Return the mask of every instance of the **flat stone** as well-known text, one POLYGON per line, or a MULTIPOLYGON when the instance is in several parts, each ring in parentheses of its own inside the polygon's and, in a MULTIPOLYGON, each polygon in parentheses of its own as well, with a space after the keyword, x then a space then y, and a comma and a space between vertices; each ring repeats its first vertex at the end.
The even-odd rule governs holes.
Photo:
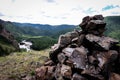
POLYGON ((59 44, 63 46, 64 46, 68 45, 71 41, 71 36, 69 35, 60 35, 58 42, 58 44, 59 44))
POLYGON ((75 49, 69 59, 72 61, 73 61, 73 63, 75 67, 75 68, 84 69, 85 69, 86 65, 86 61, 88 50, 87 52, 87 48, 86 50, 82 45, 81 47, 75 48, 75 49))
POLYGON ((93 18, 93 20, 103 20, 105 18, 101 15, 95 15, 91 18, 93 18))
POLYGON ((50 65, 49 66, 55 65, 53 64, 55 63, 51 60, 48 61, 43 64, 46 66, 50 65))
POLYGON ((72 79, 70 80, 88 80, 86 78, 76 73, 74 73, 72 79))
POLYGON ((106 23, 104 21, 100 20, 91 20, 91 22, 90 20, 86 26, 86 28, 89 32, 89 30, 97 29, 103 27, 101 28, 105 28, 106 23))
POLYGON ((51 47, 52 51, 56 51, 57 50, 61 47, 60 44, 53 44, 55 45, 51 47))
POLYGON ((113 44, 117 44, 119 41, 109 37, 101 36, 103 37, 96 36, 92 34, 87 34, 86 37, 87 40, 94 44, 93 47, 95 44, 98 45, 105 50, 109 50, 110 48, 113 44))
POLYGON ((66 48, 62 50, 63 54, 64 52, 66 56, 70 57, 75 49, 73 48, 66 48))

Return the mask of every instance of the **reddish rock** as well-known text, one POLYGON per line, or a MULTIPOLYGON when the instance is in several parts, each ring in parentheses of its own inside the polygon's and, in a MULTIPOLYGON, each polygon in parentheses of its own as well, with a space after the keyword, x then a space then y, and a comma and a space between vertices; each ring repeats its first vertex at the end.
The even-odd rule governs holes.
POLYGON ((101 48, 105 50, 109 50, 110 48, 110 46, 111 48, 113 44, 117 44, 119 41, 109 37, 101 36, 103 37, 96 36, 92 34, 88 34, 87 36, 86 34, 86 39, 93 44, 94 47, 98 47, 98 49, 101 48), (97 45, 99 46, 96 46, 97 45))
POLYGON ((36 74, 37 80, 45 80, 46 78, 47 67, 43 66, 41 67, 36 69, 36 74))
POLYGON ((110 75, 110 79, 108 80, 120 80, 120 74, 112 73, 110 75))
POLYGON ((93 20, 103 20, 105 18, 101 15, 95 15, 91 18, 93 18, 93 20))
POLYGON ((73 76, 71 80, 89 80, 84 77, 76 73, 74 74, 73 75, 73 76))
POLYGON ((58 60, 60 63, 64 63, 66 59, 66 57, 64 53, 60 53, 59 55, 58 53, 58 60))
POLYGON ((45 61, 44 66, 50 66, 54 65, 54 62, 51 60, 50 60, 46 62, 45 61))
POLYGON ((83 69, 86 67, 86 63, 87 51, 88 53, 87 49, 86 49, 82 46, 78 48, 75 48, 75 49, 69 59, 72 61, 73 61, 73 63, 76 68, 83 69))
POLYGON ((72 75, 72 72, 71 67, 63 64, 61 68, 61 72, 62 76, 66 78, 71 79, 72 75))
POLYGON ((54 78, 54 74, 55 66, 43 66, 41 67, 36 69, 36 76, 37 80, 52 80, 54 78))

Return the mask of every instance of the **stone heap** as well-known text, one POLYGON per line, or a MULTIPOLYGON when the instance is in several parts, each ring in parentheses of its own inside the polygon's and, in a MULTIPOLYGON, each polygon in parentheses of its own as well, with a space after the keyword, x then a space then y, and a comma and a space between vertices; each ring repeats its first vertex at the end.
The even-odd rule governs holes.
POLYGON ((84 17, 81 24, 79 26, 81 27, 82 31, 76 30, 73 31, 60 36, 57 44, 53 45, 49 55, 50 59, 41 67, 36 69, 36 76, 37 80, 120 80, 120 47, 118 46, 117 45, 119 41, 109 37, 104 36, 103 33, 106 29, 105 30, 106 23, 102 20, 104 19, 102 15, 96 15, 91 17, 89 16, 84 17))

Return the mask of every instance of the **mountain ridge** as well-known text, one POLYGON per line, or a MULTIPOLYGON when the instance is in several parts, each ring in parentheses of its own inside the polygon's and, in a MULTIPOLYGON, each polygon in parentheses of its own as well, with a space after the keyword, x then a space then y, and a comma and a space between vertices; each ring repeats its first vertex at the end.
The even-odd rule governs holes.
POLYGON ((40 36, 51 36, 49 37, 59 36, 61 32, 62 34, 63 32, 63 34, 67 32, 67 31, 71 31, 77 26, 71 25, 60 25, 54 26, 46 24, 48 25, 40 24, 23 23, 9 22, 5 22, 4 24, 6 29, 7 29, 15 35, 17 36, 24 35, 40 36))
MULTIPOLYGON (((78 28, 78 26, 76 25, 70 25, 66 24, 56 25, 44 24, 40 24, 36 23, 38 24, 32 23, 22 23, 16 22, 4 21, 0 20, 0 22, 4 22, 5 26, 6 29, 14 34, 15 36, 20 37, 21 35, 25 35, 38 36, 47 36, 51 37, 56 38, 60 35, 73 30, 74 29, 78 28)), ((119 26, 120 26, 119 20, 120 22, 120 16, 108 16, 106 17, 105 18, 105 22, 107 23, 106 27, 107 25, 107 30, 105 34, 118 39, 120 39, 115 36, 117 34, 118 36, 120 28, 119 26)))

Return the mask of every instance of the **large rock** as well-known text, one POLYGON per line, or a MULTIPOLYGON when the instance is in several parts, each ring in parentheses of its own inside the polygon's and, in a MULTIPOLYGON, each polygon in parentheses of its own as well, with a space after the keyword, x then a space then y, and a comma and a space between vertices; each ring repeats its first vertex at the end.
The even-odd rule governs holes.
POLYGON ((54 79, 54 72, 55 66, 43 66, 41 67, 36 69, 36 79, 39 80, 50 80, 54 79))
POLYGON ((60 46, 65 46, 69 44, 71 42, 71 38, 70 35, 61 35, 59 38, 58 44, 62 45, 60 46))
POLYGON ((120 74, 112 73, 111 72, 110 79, 108 80, 119 80, 120 78, 120 74))
POLYGON ((114 50, 108 50, 110 51, 99 52, 95 54, 97 54, 97 58, 99 62, 98 66, 102 68, 103 68, 103 66, 107 64, 111 64, 115 62, 114 61, 117 59, 118 55, 118 52, 114 50))
POLYGON ((72 42, 72 39, 77 38, 81 32, 80 32, 76 30, 74 30, 74 31, 66 33, 65 35, 60 35, 59 39, 58 40, 58 45, 59 43, 62 47, 66 46, 72 42))
POLYGON ((86 29, 88 33, 91 33, 97 35, 103 35, 104 30, 105 32, 105 27, 106 23, 104 21, 100 20, 92 20, 89 22, 88 23, 86 26, 86 29))
POLYGON ((69 59, 74 62, 75 63, 73 63, 75 68, 84 69, 86 68, 86 63, 87 53, 88 53, 87 49, 86 49, 82 46, 78 48, 75 48, 75 49, 69 59))
POLYGON ((68 58, 71 62, 72 61, 75 68, 84 69, 85 69, 86 63, 86 59, 88 51, 89 50, 85 49, 82 45, 81 47, 73 48, 67 48, 63 49, 63 51, 61 52, 65 53, 65 54, 68 58))
POLYGON ((84 17, 81 24, 79 25, 84 32, 86 33, 90 33, 101 36, 102 35, 103 35, 104 30, 105 32, 105 27, 106 23, 102 20, 105 18, 101 15, 96 15, 92 17, 88 16, 84 17))
POLYGON ((100 28, 102 28, 100 27, 105 28, 106 23, 104 21, 100 20, 91 20, 91 22, 90 20, 86 26, 86 28, 88 31, 94 29, 100 28))
POLYGON ((61 73, 63 77, 70 79, 71 79, 72 75, 72 71, 70 66, 64 65, 62 65, 61 69, 61 73))
POLYGON ((91 18, 93 18, 93 20, 103 20, 105 18, 101 15, 95 15, 91 18))
POLYGON ((91 19, 91 17, 89 16, 87 16, 82 19, 82 23, 79 24, 81 25, 79 25, 83 31, 86 30, 86 26, 91 19))
POLYGON ((66 59, 66 57, 64 53, 60 53, 59 55, 58 53, 58 60, 60 63, 64 63, 66 59))
POLYGON ((99 48, 97 49, 101 48, 105 50, 109 50, 112 46, 114 44, 118 44, 119 41, 109 37, 101 36, 103 37, 96 36, 92 34, 88 34, 87 36, 86 34, 86 39, 91 43, 92 43, 94 47, 97 47, 99 48), (100 47, 98 47, 98 46, 99 46, 100 47))

